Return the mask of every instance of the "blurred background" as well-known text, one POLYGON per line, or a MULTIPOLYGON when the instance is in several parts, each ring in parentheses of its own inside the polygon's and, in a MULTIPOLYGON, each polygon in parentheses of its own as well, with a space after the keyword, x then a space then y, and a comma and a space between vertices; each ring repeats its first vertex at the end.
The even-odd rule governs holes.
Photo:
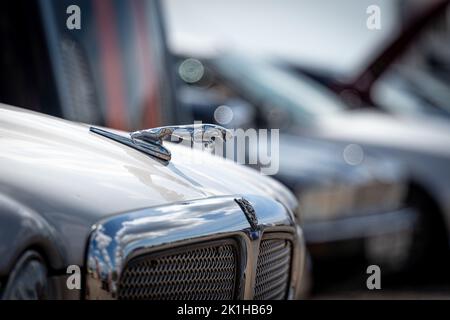
POLYGON ((184 1, 170 0, 164 2, 168 46, 175 59, 175 70, 178 74, 177 98, 182 107, 191 111, 195 119, 221 124, 233 128, 279 128, 281 132, 280 151, 280 170, 276 176, 296 194, 300 202, 298 217, 303 226, 311 257, 310 290, 315 298, 450 298, 448 256, 450 152, 450 9, 447 1, 367 1, 353 0, 331 1, 205 1, 184 1), (383 272, 383 291, 370 293, 365 286, 365 265, 378 264, 383 272), (377 19, 375 28, 370 25, 375 14, 377 19))
MULTIPOLYGON (((71 120, 129 130, 176 124, 189 124, 196 120, 220 124, 231 129, 280 129, 279 154, 280 166, 275 178, 290 188, 300 202, 296 217, 305 234, 309 255, 304 281, 304 296, 311 298, 450 298, 449 248, 450 229, 450 4, 444 0, 341 0, 337 1, 287 0, 198 0, 194 1, 178 0, 17 0, 0 3, 0 102, 26 108, 71 120), (381 268, 381 290, 367 290, 367 266, 374 264, 381 268), (68 26, 68 7, 75 4, 81 9, 81 28, 68 26)), ((264 141, 253 141, 246 152, 267 148, 264 141)), ((252 166, 259 169, 264 164, 258 163, 252 166)))

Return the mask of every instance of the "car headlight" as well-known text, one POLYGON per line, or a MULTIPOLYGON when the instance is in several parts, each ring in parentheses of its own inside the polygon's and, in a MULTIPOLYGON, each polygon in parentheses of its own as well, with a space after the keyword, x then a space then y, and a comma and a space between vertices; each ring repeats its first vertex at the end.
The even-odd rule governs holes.
POLYGON ((347 215, 352 210, 354 199, 354 190, 353 186, 337 185, 339 186, 315 188, 298 193, 300 213, 301 220, 306 222, 313 221, 332 219, 347 215))
POLYGON ((353 214, 365 214, 377 212, 383 212, 389 210, 399 209, 404 202, 404 199, 406 187, 403 183, 395 181, 396 182, 388 181, 375 181, 359 186, 356 191, 355 201, 353 210, 353 214))
POLYGON ((298 214, 301 222, 317 221, 333 219, 371 213, 382 212, 390 210, 400 209, 404 201, 406 189, 405 184, 395 181, 371 181, 364 184, 358 184, 338 185, 312 188, 303 190, 297 192, 297 196, 299 200, 299 210, 298 214))
POLYGON ((384 195, 385 199, 384 201, 386 205, 386 209, 397 209, 401 207, 401 206, 405 204, 407 190, 407 186, 405 184, 401 183, 390 183, 386 188, 386 194, 384 195))

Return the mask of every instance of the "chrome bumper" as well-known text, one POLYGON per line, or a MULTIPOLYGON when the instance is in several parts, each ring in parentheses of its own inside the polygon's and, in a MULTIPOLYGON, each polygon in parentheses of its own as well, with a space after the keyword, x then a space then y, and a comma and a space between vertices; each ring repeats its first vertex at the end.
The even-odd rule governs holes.
POLYGON ((362 239, 375 236, 379 236, 385 234, 390 234, 413 229, 418 218, 418 214, 414 209, 408 208, 375 214, 349 217, 326 221, 306 223, 302 226, 307 244, 317 244, 357 239, 362 239))
POLYGON ((171 205, 151 208, 115 216, 100 222, 94 226, 88 245, 87 256, 86 299, 117 299, 118 285, 122 271, 127 262, 136 257, 162 250, 169 250, 176 247, 223 239, 234 239, 239 245, 241 257, 238 278, 238 299, 252 299, 254 295, 256 268, 261 238, 274 235, 289 236, 293 245, 288 297, 294 299, 303 268, 305 252, 302 233, 293 220, 291 215, 284 206, 273 200, 264 197, 244 195, 246 199, 251 203, 256 213, 258 224, 257 228, 252 227, 239 205, 235 201, 237 197, 216 197, 202 200, 178 203, 171 205))

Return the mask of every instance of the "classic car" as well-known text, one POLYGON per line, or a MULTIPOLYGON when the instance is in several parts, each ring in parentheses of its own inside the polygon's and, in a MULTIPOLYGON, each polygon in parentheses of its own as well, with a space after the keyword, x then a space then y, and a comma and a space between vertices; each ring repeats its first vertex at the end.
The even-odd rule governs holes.
POLYGON ((167 136, 167 130, 147 130, 133 135, 74 123, 18 108, 2 105, 0 109, 0 227, 0 253, 2 257, 0 265, 1 293, 3 299, 66 298, 108 299, 258 299, 295 298, 305 252, 301 231, 292 217, 297 202, 282 185, 249 169, 203 152, 200 164, 184 164, 192 152, 202 152, 152 139, 167 136), (68 266, 77 266, 82 270, 83 290, 70 290, 67 285, 68 266))
MULTIPOLYGON (((238 54, 224 53, 210 58, 197 58, 180 55, 176 70, 180 76, 179 93, 180 104, 192 111, 194 119, 217 123, 233 128, 237 127, 280 128, 279 151, 280 157, 279 170, 274 177, 290 188, 300 202, 297 218, 302 225, 309 251, 313 260, 313 270, 337 262, 347 261, 351 264, 362 255, 368 263, 382 265, 385 272, 409 269, 416 261, 421 234, 417 226, 419 209, 407 201, 409 173, 400 162, 353 145, 343 145, 330 141, 320 141, 297 134, 300 129, 312 127, 315 115, 328 107, 333 108, 333 99, 316 94, 312 87, 297 88, 290 78, 268 66, 238 54), (195 66, 202 69, 202 77, 193 82, 186 80, 195 79, 195 66), (230 117, 223 117, 217 111, 225 107, 229 109, 230 117), (221 124, 221 118, 229 118, 230 122, 221 124)), ((345 275, 345 271, 340 269, 333 277, 339 278, 345 275)))
POLYGON ((211 144, 211 137, 227 138, 229 134, 215 125, 160 126, 164 123, 176 123, 178 114, 171 89, 170 73, 164 69, 167 59, 157 1, 86 1, 30 1, 3 1, 0 5, 0 37, 3 45, 0 55, 0 230, 0 298, 7 299, 279 299, 297 297, 305 252, 302 233, 293 216, 297 203, 292 194, 279 183, 254 171, 213 155, 162 140, 196 140, 211 144), (82 18, 79 27, 68 28, 68 19, 78 11, 70 9, 77 5, 82 18))

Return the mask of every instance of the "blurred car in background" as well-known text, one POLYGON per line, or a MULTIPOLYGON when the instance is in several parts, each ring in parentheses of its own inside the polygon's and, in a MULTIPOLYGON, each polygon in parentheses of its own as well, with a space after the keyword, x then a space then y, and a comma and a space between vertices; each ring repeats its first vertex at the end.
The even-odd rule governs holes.
POLYGON ((382 265, 385 271, 404 270, 418 262, 426 249, 421 247, 423 235, 419 220, 424 213, 408 199, 410 176, 402 163, 367 150, 362 156, 358 146, 344 145, 329 141, 309 138, 298 131, 313 126, 317 116, 343 107, 338 100, 318 90, 309 82, 301 87, 296 85, 297 79, 274 67, 236 54, 223 54, 216 57, 200 59, 180 56, 176 69, 180 78, 178 96, 180 105, 190 110, 195 120, 218 123, 231 128, 280 128, 280 168, 275 177, 289 187, 297 196, 300 206, 297 216, 304 229, 306 242, 313 259, 313 264, 354 258, 361 254, 371 263, 382 265), (228 123, 221 122, 220 110, 228 108, 231 115, 228 123))
POLYGON ((404 162, 412 174, 410 199, 427 213, 423 223, 432 235, 435 244, 430 251, 435 258, 429 263, 436 266, 447 265, 448 259, 450 220, 450 126, 449 122, 450 106, 450 0, 438 0, 427 2, 403 2, 405 20, 403 29, 396 38, 389 42, 372 58, 368 58, 367 67, 355 75, 329 72, 325 69, 311 69, 304 65, 291 65, 286 69, 289 74, 293 69, 298 75, 298 80, 302 82, 314 81, 323 93, 325 88, 318 83, 331 90, 333 95, 346 112, 334 117, 330 113, 312 130, 307 130, 308 134, 345 143, 358 143, 366 149, 375 150, 394 157, 404 162), (446 252, 446 255, 440 257, 438 252, 446 252))
POLYGON ((446 0, 438 0, 427 3, 421 3, 421 10, 410 17, 406 14, 415 9, 414 2, 402 2, 405 17, 404 26, 397 36, 386 44, 380 52, 371 57, 367 57, 366 67, 352 75, 344 73, 336 73, 324 68, 319 69, 304 65, 290 64, 288 67, 301 73, 306 74, 338 93, 351 108, 376 108, 398 116, 414 116, 419 117, 428 116, 439 117, 446 120, 450 120, 450 2, 446 0))
MULTIPOLYGON (((296 74, 279 67, 276 63, 264 62, 234 54, 228 56, 224 55, 208 60, 207 64, 215 74, 213 78, 218 84, 207 85, 205 90, 216 90, 222 93, 226 92, 245 100, 250 107, 260 109, 254 111, 255 119, 259 126, 264 125, 274 128, 279 128, 297 137, 313 139, 318 145, 324 142, 331 143, 340 150, 337 154, 356 164, 363 163, 362 159, 370 159, 372 153, 383 157, 368 161, 375 167, 379 164, 381 169, 384 157, 400 160, 408 174, 407 182, 406 206, 415 208, 418 214, 411 254, 421 264, 433 268, 439 268, 448 257, 450 218, 450 126, 445 122, 429 119, 397 118, 375 111, 352 110, 338 96, 310 78, 296 74)), ((385 241, 380 238, 369 245, 378 252, 393 250, 395 241, 385 241)), ((302 153, 298 150, 295 160, 291 158, 291 162, 298 163, 302 153)), ((291 169, 289 173, 293 177, 302 170, 299 165, 298 171, 291 169)), ((384 201, 382 196, 375 203, 381 206, 384 201)), ((364 197, 356 196, 357 201, 363 201, 364 197)), ((305 229, 308 230, 308 222, 305 218, 305 229)), ((377 194, 369 191, 368 196, 377 194)), ((377 225, 371 221, 368 226, 377 225)), ((348 230, 343 227, 334 230, 344 230, 348 230)), ((389 194, 385 194, 384 199, 389 198, 389 194)), ((376 176, 374 180, 383 180, 376 176)), ((327 217, 326 221, 335 221, 327 217)))

